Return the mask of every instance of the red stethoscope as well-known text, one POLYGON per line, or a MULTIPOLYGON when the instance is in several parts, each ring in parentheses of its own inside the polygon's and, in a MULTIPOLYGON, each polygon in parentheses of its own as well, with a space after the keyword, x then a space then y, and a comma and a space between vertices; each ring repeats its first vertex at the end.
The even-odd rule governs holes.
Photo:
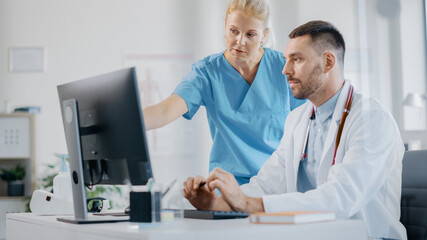
MULTIPOLYGON (((333 166, 335 163, 336 154, 337 150, 340 140, 344 125, 346 119, 349 113, 352 103, 354 96, 354 89, 352 85, 350 85, 350 86, 345 106, 343 112, 342 116, 337 133, 334 155, 332 163, 333 166)), ((311 117, 310 117, 308 125, 304 143, 303 147, 300 161, 302 161, 307 156, 306 152, 306 148, 308 140, 308 138, 311 122, 314 118, 314 112, 315 114, 314 107, 312 109, 311 117)))

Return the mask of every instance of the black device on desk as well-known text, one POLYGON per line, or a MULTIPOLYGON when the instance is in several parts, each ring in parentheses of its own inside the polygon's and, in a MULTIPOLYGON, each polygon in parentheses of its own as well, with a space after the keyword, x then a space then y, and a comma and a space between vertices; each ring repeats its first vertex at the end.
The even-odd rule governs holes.
POLYGON ((245 212, 227 211, 213 211, 197 210, 185 209, 184 212, 184 218, 206 219, 212 219, 210 220, 221 219, 245 218, 248 217, 249 213, 245 212))
MULTIPOLYGON (((102 222, 102 216, 92 216, 94 220, 88 219, 88 214, 85 191, 85 187, 90 187, 97 184, 120 184, 145 185, 152 174, 141 107, 135 67, 125 69, 81 80, 57 86, 69 157, 70 171, 71 173, 75 218, 62 218, 57 220, 73 223, 85 223, 102 222)), ((118 221, 127 221, 128 217, 124 219, 115 218, 118 221)), ((114 217, 105 220, 109 222, 114 221, 114 217)))

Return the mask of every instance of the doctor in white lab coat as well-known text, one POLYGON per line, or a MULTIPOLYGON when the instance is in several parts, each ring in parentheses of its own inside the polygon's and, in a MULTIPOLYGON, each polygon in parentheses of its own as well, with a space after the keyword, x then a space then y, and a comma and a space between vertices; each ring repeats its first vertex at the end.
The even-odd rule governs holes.
POLYGON ((310 101, 291 112, 286 121, 284 135, 278 148, 267 161, 257 175, 251 178, 249 183, 239 187, 233 176, 222 169, 216 168, 206 179, 200 176, 189 178, 184 183, 184 195, 197 209, 214 210, 231 210, 253 212, 268 212, 308 210, 333 211, 341 219, 361 219, 367 223, 369 239, 407 239, 406 230, 399 221, 400 209, 402 162, 404 149, 398 128, 392 116, 378 101, 355 92, 349 81, 345 81, 343 75, 343 64, 345 45, 341 35, 331 24, 321 21, 311 21, 297 28, 290 35, 290 40, 283 55, 288 60, 283 70, 295 97, 310 101), (318 142, 307 141, 308 138, 315 138, 317 133, 310 132, 312 114, 324 104, 335 104, 328 123, 324 127, 325 131, 318 142), (311 170, 304 173, 314 179, 313 187, 305 192, 298 191, 298 180, 306 169, 299 167, 306 158, 311 159, 311 170), (321 156, 305 156, 310 148, 321 148, 321 156), (338 131, 342 134, 337 148, 336 143, 338 131), (348 118, 343 115, 345 107, 349 111, 348 118), (221 192, 221 196, 216 195, 215 187, 221 192), (206 187, 200 187, 202 183, 206 183, 206 187), (343 123, 342 131, 338 130, 343 123))

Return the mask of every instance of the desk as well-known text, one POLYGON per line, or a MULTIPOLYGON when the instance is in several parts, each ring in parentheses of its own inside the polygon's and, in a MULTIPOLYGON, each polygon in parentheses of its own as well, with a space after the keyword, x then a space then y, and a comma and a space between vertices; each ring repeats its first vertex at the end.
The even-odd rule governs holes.
POLYGON ((330 240, 334 239, 359 240, 367 238, 366 226, 364 222, 357 220, 340 220, 328 222, 305 224, 291 225, 273 224, 252 224, 246 219, 214 220, 182 219, 178 221, 163 223, 153 226, 149 224, 142 224, 140 228, 138 224, 128 222, 80 225, 70 224, 56 221, 57 216, 37 216, 31 213, 14 213, 12 214, 7 214, 6 231, 7 240, 21 240, 32 239, 55 240, 59 239, 64 240, 73 240, 77 239, 82 240, 88 239, 92 240, 143 239, 161 240, 172 239, 179 239, 186 240, 193 239, 214 240, 237 239, 251 240, 278 239, 326 239, 330 240))

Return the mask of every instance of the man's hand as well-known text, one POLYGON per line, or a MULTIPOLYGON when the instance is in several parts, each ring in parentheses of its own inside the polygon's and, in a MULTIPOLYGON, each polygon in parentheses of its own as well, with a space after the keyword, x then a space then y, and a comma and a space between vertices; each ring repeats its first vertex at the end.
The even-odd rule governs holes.
POLYGON ((226 211, 231 209, 218 195, 216 191, 209 191, 204 184, 206 181, 203 177, 197 176, 194 178, 189 177, 183 184, 184 188, 183 189, 183 194, 186 199, 188 199, 191 204, 196 208, 200 210, 221 210, 226 211))
POLYGON ((242 192, 234 176, 224 170, 219 168, 215 168, 208 177, 206 181, 207 189, 211 192, 215 192, 216 187, 221 193, 221 197, 234 211, 257 212, 263 212, 264 210, 262 198, 255 198, 249 197, 242 192))

